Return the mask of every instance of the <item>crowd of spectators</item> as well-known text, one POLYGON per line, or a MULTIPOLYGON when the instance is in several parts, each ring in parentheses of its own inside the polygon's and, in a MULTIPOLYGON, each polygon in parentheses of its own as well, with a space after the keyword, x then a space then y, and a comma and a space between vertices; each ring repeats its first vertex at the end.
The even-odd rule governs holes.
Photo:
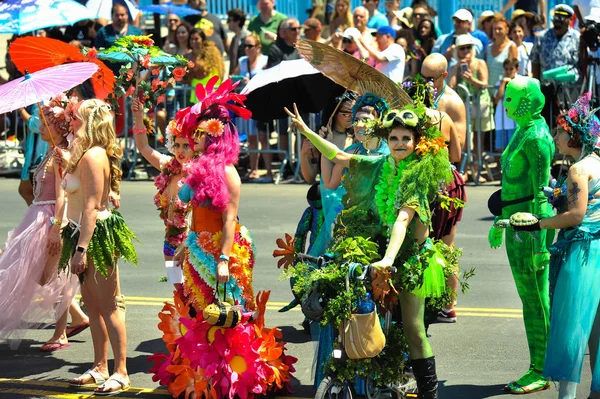
MULTIPOLYGON (((164 18, 162 45, 165 51, 188 58, 196 64, 183 84, 194 85, 216 75, 223 79, 230 75, 244 84, 263 69, 273 68, 282 61, 300 58, 294 44, 298 39, 304 38, 325 43, 370 64, 396 82, 420 72, 424 58, 433 53, 441 53, 448 61, 447 84, 454 87, 463 83, 470 93, 462 96, 471 111, 473 131, 482 131, 489 147, 500 151, 509 137, 510 126, 497 126, 497 122, 506 123, 495 112, 502 107, 502 86, 517 74, 542 78, 543 71, 567 65, 580 81, 580 34, 575 25, 574 10, 566 5, 557 5, 551 12, 551 21, 546 21, 545 1, 508 0, 503 10, 487 10, 476 16, 469 8, 461 8, 452 15, 453 29, 449 32, 441 32, 436 10, 425 0, 414 0, 410 7, 402 8, 399 0, 385 0, 385 7, 380 7, 380 0, 363 0, 362 5, 352 9, 350 0, 316 1, 304 19, 289 17, 276 10, 275 0, 257 0, 257 13, 251 17, 238 8, 229 9, 225 23, 208 9, 206 0, 187 0, 187 6, 198 10, 201 14, 181 17, 171 13, 164 18), (516 74, 508 73, 506 67, 517 65, 516 74), (478 98, 477 105, 469 105, 469 98, 478 98), (501 137, 492 137, 494 131, 502 131, 501 137)), ((143 17, 132 21, 126 7, 115 2, 111 21, 103 26, 100 21, 82 21, 70 27, 54 28, 35 33, 63 40, 77 46, 109 47, 118 37, 143 34, 143 17)), ((250 136, 250 147, 270 145, 271 131, 278 129, 279 148, 288 149, 287 120, 280 120, 278 124, 267 121, 255 121, 244 125, 243 132, 250 136)), ((177 108, 195 100, 193 93, 184 95, 172 91, 167 98, 168 103, 161 115, 163 125, 177 108)), ((253 154, 249 178, 257 178, 258 157, 253 154)), ((268 171, 265 181, 271 181, 271 155, 262 154, 268 171)), ((553 104, 551 85, 545 88, 549 104, 553 104)), ((110 65, 116 73, 119 65, 110 65)), ((551 111, 545 110, 549 119, 551 111)))

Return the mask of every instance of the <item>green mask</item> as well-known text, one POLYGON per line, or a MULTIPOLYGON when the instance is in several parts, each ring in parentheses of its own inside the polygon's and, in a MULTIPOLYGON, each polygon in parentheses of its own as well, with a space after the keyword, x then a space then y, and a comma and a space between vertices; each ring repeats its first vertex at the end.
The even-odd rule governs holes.
POLYGON ((507 116, 516 122, 520 125, 525 124, 526 121, 539 118, 545 102, 545 99, 541 91, 540 82, 536 79, 522 76, 518 76, 507 84, 504 101, 504 105, 506 109, 507 116))

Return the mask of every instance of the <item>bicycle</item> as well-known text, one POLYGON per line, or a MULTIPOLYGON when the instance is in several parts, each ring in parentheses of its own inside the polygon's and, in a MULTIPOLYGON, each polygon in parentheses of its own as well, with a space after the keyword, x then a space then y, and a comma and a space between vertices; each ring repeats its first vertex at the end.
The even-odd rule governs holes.
MULTIPOLYGON (((378 384, 376 380, 370 376, 364 379, 364 391, 368 399, 379 399, 384 395, 389 393, 393 399, 402 399, 417 398, 417 386, 416 381, 409 368, 405 368, 399 381, 383 385, 378 384)), ((320 383, 315 394, 315 399, 352 399, 357 396, 354 387, 355 381, 351 381, 340 377, 330 371, 320 383)), ((350 278, 364 284, 369 278, 372 266, 353 263, 348 265, 350 270, 361 270, 360 274, 356 277, 353 272, 350 278)), ((333 258, 330 256, 315 257, 304 254, 295 254, 300 261, 310 262, 320 268, 332 262, 333 258)), ((333 348, 332 357, 333 361, 344 361, 348 359, 341 340, 338 335, 337 340, 339 346, 333 348)), ((388 310, 385 314, 384 319, 384 335, 389 336, 390 330, 392 323, 392 311, 388 310)), ((391 268, 392 273, 396 273, 396 268, 391 268)), ((325 301, 322 305, 326 306, 325 301)))

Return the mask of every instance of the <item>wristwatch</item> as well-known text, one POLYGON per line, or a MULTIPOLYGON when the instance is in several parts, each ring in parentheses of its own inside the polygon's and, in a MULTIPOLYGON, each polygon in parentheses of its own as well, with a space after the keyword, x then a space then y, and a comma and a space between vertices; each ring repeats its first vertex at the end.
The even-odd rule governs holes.
POLYGON ((85 253, 87 250, 87 248, 82 246, 77 246, 76 248, 76 252, 85 253))

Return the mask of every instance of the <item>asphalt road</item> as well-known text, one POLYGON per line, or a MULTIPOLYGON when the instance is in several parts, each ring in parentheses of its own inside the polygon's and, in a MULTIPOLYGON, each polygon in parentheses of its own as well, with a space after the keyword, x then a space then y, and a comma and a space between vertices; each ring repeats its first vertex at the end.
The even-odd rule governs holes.
MULTIPOLYGON (((471 289, 467 296, 458 297, 458 323, 449 325, 435 324, 430 329, 432 346, 436 356, 440 386, 440 399, 465 398, 471 399, 504 397, 502 386, 525 372, 529 363, 520 304, 503 249, 491 250, 487 244, 487 233, 491 220, 486 206, 488 197, 497 187, 468 187, 469 199, 456 241, 463 250, 462 266, 466 269, 477 267, 477 275, 470 280, 471 289)), ((121 281, 127 300, 128 366, 133 388, 119 397, 168 398, 166 390, 152 382, 146 357, 164 349, 157 326, 157 314, 171 294, 171 285, 158 279, 166 275, 162 258, 162 241, 163 227, 152 201, 155 190, 151 182, 123 182, 121 212, 142 243, 137 247, 141 264, 135 268, 127 264, 121 264, 121 281)), ((253 233, 258 253, 254 276, 255 291, 271 289, 272 293, 266 324, 281 326, 290 353, 298 358, 294 397, 312 397, 314 393, 311 376, 314 345, 299 326, 303 318, 298 310, 280 314, 276 310, 291 299, 288 281, 279 281, 279 271, 272 256, 276 238, 295 231, 297 221, 306 207, 306 185, 243 185, 240 219, 253 233)), ((31 331, 17 351, 11 351, 5 343, 0 343, 0 398, 48 397, 55 398, 88 398, 91 392, 69 390, 65 381, 82 373, 89 367, 92 356, 91 336, 88 330, 73 339, 71 346, 51 354, 39 352, 39 347, 51 335, 51 331, 31 331)), ((6 237, 6 233, 18 224, 25 210, 25 204, 18 195, 16 179, 0 179, 0 237, 6 237)), ((578 398, 587 398, 590 384, 589 359, 587 354, 578 398)), ((556 386, 544 392, 533 394, 536 399, 557 398, 556 386)))

